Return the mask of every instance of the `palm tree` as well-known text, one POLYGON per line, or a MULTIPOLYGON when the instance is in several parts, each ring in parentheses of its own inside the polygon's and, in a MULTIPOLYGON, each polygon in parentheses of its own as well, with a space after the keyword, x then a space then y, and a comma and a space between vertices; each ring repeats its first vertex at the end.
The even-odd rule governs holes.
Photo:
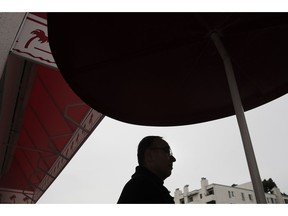
POLYGON ((25 43, 25 48, 29 48, 28 47, 33 40, 37 38, 39 38, 38 41, 42 42, 40 43, 48 42, 48 38, 45 34, 45 32, 39 29, 37 29, 33 31, 32 30, 31 34, 35 34, 35 36, 28 40, 26 44, 25 43))
POLYGON ((276 183, 270 178, 268 180, 264 179, 262 182, 265 194, 266 193, 271 192, 271 190, 275 187, 277 187, 276 183))

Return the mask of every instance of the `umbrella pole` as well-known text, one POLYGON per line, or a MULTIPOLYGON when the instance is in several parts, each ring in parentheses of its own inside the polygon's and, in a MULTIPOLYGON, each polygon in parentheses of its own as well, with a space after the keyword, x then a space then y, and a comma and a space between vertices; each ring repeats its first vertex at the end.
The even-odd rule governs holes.
POLYGON ((241 135, 243 143, 249 170, 257 203, 266 203, 266 199, 265 196, 262 182, 260 176, 256 160, 249 133, 248 127, 246 121, 242 104, 234 73, 230 57, 221 40, 217 32, 211 33, 211 37, 223 61, 227 78, 228 80, 230 91, 234 107, 241 135))

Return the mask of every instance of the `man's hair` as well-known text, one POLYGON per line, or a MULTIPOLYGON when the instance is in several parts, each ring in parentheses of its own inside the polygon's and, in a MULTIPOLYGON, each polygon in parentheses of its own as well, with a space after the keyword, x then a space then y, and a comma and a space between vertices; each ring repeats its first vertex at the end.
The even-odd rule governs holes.
POLYGON ((145 165, 144 164, 144 155, 146 150, 150 147, 151 147, 154 142, 154 140, 158 139, 162 139, 162 137, 158 136, 147 136, 143 138, 140 142, 138 146, 137 156, 138 160, 138 164, 141 166, 145 165))

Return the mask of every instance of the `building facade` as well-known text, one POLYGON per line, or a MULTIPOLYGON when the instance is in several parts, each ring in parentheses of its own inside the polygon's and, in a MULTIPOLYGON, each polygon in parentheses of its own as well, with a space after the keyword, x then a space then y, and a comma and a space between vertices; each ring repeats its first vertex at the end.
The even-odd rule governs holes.
MULTIPOLYGON (((205 178, 201 178, 201 189, 189 191, 189 185, 185 185, 182 192, 178 187, 174 193, 174 199, 176 204, 256 204, 256 200, 255 195, 253 189, 252 183, 250 182, 244 184, 233 186, 229 186, 217 184, 213 183, 214 184, 208 184, 208 180, 205 178)), ((288 204, 288 196, 281 195, 279 188, 273 188, 271 193, 265 193, 266 199, 268 204, 277 204, 275 203, 284 204, 288 204)))

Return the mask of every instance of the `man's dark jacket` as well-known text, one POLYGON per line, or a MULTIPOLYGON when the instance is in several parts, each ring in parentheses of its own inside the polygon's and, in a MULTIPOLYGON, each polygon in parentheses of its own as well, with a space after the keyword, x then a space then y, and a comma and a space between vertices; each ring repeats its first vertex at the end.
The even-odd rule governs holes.
POLYGON ((126 184, 123 189, 119 199, 117 203, 119 204, 124 203, 130 204, 135 203, 142 204, 140 203, 147 204, 161 204, 165 203, 170 204, 174 204, 174 200, 167 189, 164 185, 164 181, 151 172, 145 168, 141 166, 136 166, 136 172, 132 176, 132 177, 126 184))

